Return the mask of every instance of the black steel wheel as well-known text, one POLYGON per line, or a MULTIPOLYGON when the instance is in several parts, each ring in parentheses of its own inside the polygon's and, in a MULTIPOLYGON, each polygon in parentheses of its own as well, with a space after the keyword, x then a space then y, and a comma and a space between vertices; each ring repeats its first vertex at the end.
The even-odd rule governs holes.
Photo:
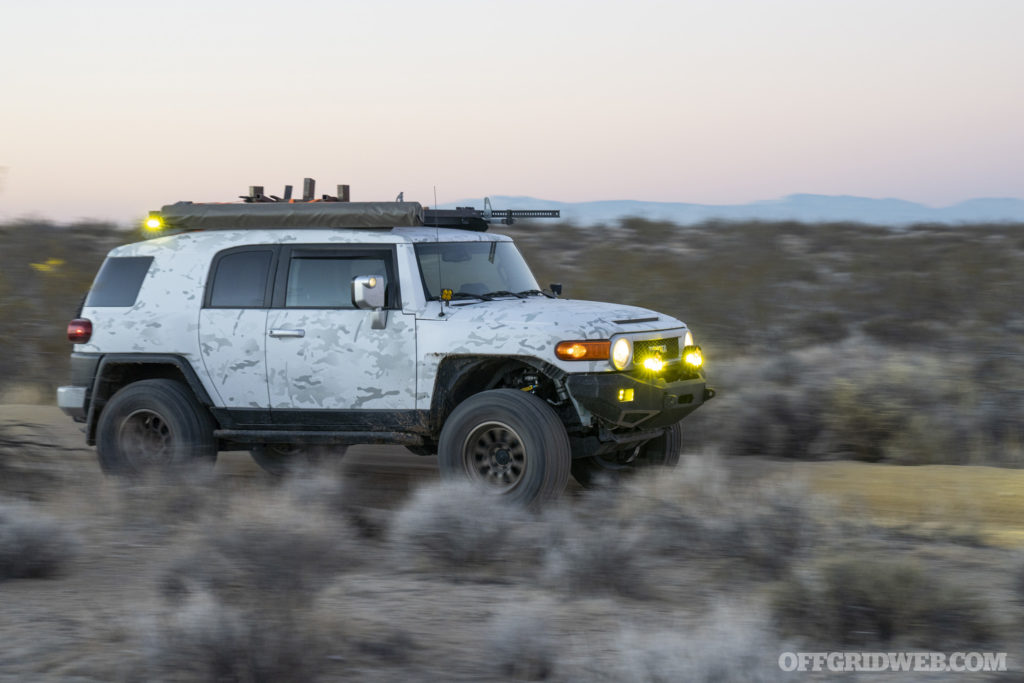
POLYGON ((212 466, 216 459, 216 445, 213 435, 214 423, 209 411, 197 402, 189 389, 180 382, 166 379, 151 379, 132 383, 118 390, 104 407, 97 425, 97 455, 105 473, 130 475, 197 464, 212 466))
POLYGON ((571 469, 573 477, 584 487, 593 488, 602 484, 614 483, 626 476, 656 467, 672 468, 678 464, 682 448, 682 432, 681 423, 676 423, 665 430, 663 435, 644 444, 634 451, 626 453, 572 459, 571 469))
POLYGON ((471 396, 452 412, 441 431, 438 453, 440 473, 443 479, 467 479, 480 484, 488 490, 526 504, 543 502, 559 496, 568 482, 570 459, 569 443, 565 428, 552 408, 542 399, 528 393, 512 389, 495 389, 471 396))

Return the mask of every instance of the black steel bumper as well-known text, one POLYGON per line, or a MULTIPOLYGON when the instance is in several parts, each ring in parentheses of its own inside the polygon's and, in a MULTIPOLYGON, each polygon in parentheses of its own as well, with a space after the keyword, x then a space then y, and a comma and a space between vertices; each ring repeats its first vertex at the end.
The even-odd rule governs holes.
POLYGON ((640 427, 647 429, 669 426, 679 421, 715 395, 714 391, 708 388, 703 377, 668 382, 657 378, 644 378, 625 373, 597 373, 589 374, 569 375, 566 380, 567 389, 575 400, 583 407, 604 421, 616 427, 640 427), (623 400, 630 395, 631 390, 632 400, 623 400))

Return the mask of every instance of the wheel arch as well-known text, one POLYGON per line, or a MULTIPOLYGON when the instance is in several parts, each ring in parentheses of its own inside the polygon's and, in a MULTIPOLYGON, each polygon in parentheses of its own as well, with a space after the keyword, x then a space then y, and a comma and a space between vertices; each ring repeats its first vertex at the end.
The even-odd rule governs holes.
POLYGON ((147 379, 169 379, 181 382, 190 389, 198 402, 205 408, 211 407, 213 402, 194 369, 183 356, 171 354, 106 354, 99 362, 91 390, 86 424, 87 445, 95 445, 97 424, 102 410, 111 397, 120 389, 134 382, 147 379))
POLYGON ((460 404, 472 395, 498 387, 500 382, 510 373, 523 369, 533 370, 549 381, 560 399, 567 401, 568 397, 564 387, 565 372, 538 358, 527 356, 511 356, 462 355, 445 357, 439 364, 434 384, 430 412, 430 419, 433 430, 438 433, 452 411, 460 404))

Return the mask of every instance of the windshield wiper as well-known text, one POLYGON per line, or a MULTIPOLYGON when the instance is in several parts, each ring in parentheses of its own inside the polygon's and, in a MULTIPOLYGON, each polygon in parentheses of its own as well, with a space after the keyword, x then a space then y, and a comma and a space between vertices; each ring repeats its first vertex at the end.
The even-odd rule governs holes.
MULTIPOLYGON (((451 300, 478 299, 484 299, 483 295, 474 294, 466 292, 453 292, 451 296, 451 300)), ((436 301, 441 300, 439 296, 434 296, 429 300, 436 301)))
POLYGON ((512 292, 505 290, 500 290, 498 291, 494 291, 479 295, 479 298, 489 301, 497 297, 506 297, 525 298, 525 294, 512 292))
POLYGON ((524 297, 532 295, 542 295, 548 298, 556 298, 553 294, 542 290, 536 289, 532 289, 528 290, 524 290, 518 293, 520 295, 524 297))

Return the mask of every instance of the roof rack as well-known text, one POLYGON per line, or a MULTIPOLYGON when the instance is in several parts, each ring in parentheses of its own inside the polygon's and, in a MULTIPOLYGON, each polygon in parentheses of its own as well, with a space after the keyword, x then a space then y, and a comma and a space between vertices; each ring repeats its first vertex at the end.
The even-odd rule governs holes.
POLYGON ((248 194, 239 196, 243 203, 205 203, 179 202, 164 206, 160 212, 152 212, 144 225, 153 232, 171 230, 253 229, 262 228, 367 228, 390 229, 394 227, 440 227, 484 232, 494 220, 509 226, 520 218, 560 218, 560 210, 492 210, 489 198, 485 198, 482 211, 471 207, 457 207, 453 209, 425 209, 417 202, 404 202, 404 193, 400 193, 394 202, 351 202, 349 185, 337 185, 337 196, 324 195, 315 197, 315 180, 306 177, 301 200, 292 198, 292 185, 285 185, 283 196, 265 195, 263 186, 250 186, 248 194))

